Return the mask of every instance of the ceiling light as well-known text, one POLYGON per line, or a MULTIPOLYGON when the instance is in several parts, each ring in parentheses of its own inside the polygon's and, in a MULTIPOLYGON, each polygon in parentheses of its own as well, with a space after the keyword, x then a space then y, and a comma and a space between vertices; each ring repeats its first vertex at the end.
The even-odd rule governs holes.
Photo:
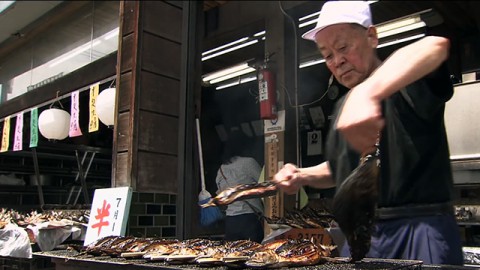
POLYGON ((313 60, 307 61, 303 63, 302 62, 299 66, 299 68, 304 68, 309 66, 316 65, 322 63, 326 62, 325 61, 324 59, 315 59, 313 60))
POLYGON ((400 43, 416 39, 418 39, 425 36, 427 34, 421 33, 423 34, 419 34, 412 36, 400 39, 391 41, 378 45, 377 48, 380 48, 389 46, 400 43))
POLYGON ((207 51, 202 53, 202 56, 209 54, 214 52, 228 47, 245 41, 248 40, 248 37, 245 37, 237 40, 223 45, 207 51))
POLYGON ((243 78, 242 78, 233 82, 222 85, 219 85, 217 88, 216 86, 216 90, 219 90, 231 87, 237 85, 253 81, 257 79, 257 75, 249 77, 243 78))
POLYGON ((264 31, 259 32, 253 35, 256 37, 262 36, 266 34, 266 33, 265 29, 264 31))
POLYGON ((410 31, 419 28, 426 27, 426 23, 418 16, 410 17, 399 19, 385 23, 376 25, 378 35, 378 39, 410 31))
POLYGON ((205 57, 202 57, 202 61, 204 61, 215 57, 221 55, 237 50, 241 48, 246 47, 253 44, 258 43, 258 42, 257 38, 246 43, 241 44, 231 48, 209 55, 205 57))
POLYGON ((254 68, 250 67, 248 67, 248 68, 234 72, 218 78, 210 80, 209 83, 211 84, 215 84, 219 82, 234 78, 242 75, 250 73, 256 71, 254 68))
POLYGON ((227 68, 219 71, 207 74, 203 77, 203 81, 206 82, 210 81, 211 80, 216 79, 235 72, 249 68, 248 63, 244 62, 246 63, 244 63, 227 68))

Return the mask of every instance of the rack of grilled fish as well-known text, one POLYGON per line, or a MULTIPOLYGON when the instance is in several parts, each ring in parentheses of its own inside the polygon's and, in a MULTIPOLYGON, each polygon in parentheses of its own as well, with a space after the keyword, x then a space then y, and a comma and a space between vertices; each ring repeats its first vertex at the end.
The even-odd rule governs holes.
POLYGON ((260 182, 262 183, 246 184, 242 184, 226 189, 213 198, 208 202, 200 206, 205 207, 226 205, 230 204, 236 201, 249 199, 252 198, 256 198, 272 196, 277 193, 277 188, 274 182, 260 182))
POLYGON ((286 266, 293 266, 312 265, 331 260, 330 255, 335 246, 327 246, 317 245, 306 239, 300 240, 287 239, 275 240, 266 244, 260 244, 249 240, 227 241, 217 241, 199 238, 180 241, 172 239, 140 238, 116 236, 107 236, 81 248, 79 255, 89 254, 95 256, 105 256, 131 258, 142 258, 148 261, 156 261, 160 260, 170 263, 191 263, 213 265, 246 266, 260 268, 274 268, 286 266))
POLYGON ((48 210, 43 212, 31 211, 27 213, 21 212, 12 209, 0 208, 0 222, 5 223, 13 223, 19 225, 17 226, 26 227, 29 225, 33 225, 38 224, 49 221, 54 221, 69 220, 75 222, 84 224, 88 224, 90 212, 90 210, 48 210))
POLYGON ((264 217, 265 221, 270 225, 286 225, 295 228, 326 228, 333 227, 335 221, 333 215, 326 211, 307 206, 301 209, 286 210, 283 217, 278 217, 274 216, 269 218, 270 217, 264 217))

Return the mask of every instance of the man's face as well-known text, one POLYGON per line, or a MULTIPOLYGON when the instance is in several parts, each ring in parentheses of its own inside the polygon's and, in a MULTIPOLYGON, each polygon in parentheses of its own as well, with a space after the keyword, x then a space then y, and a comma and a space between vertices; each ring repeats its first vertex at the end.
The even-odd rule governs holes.
POLYGON ((375 49, 378 43, 376 32, 374 28, 365 29, 360 26, 344 23, 346 24, 338 24, 329 26, 317 33, 316 38, 317 47, 324 58, 327 66, 337 80, 343 85, 351 89, 366 79, 374 70, 378 64, 378 59, 375 53, 375 49))

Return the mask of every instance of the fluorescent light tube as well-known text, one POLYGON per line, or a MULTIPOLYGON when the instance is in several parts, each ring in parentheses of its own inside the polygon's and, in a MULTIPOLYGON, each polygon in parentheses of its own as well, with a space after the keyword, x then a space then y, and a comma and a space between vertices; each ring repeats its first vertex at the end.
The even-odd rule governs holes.
POLYGON ((299 22, 306 20, 310 18, 315 17, 315 20, 317 20, 320 13, 320 11, 317 11, 317 12, 307 15, 303 17, 299 18, 299 22))
POLYGON ((209 83, 211 84, 215 84, 219 82, 223 81, 240 76, 246 74, 256 71, 254 68, 250 67, 248 67, 248 68, 234 72, 218 78, 210 80, 209 83))
POLYGON ((266 33, 265 29, 264 31, 259 32, 253 35, 256 37, 262 36, 266 34, 266 33))
POLYGON ((237 40, 220 46, 215 48, 202 53, 202 56, 215 52, 228 47, 245 41, 248 40, 248 37, 244 37, 242 38, 237 40))
POLYGON ((303 23, 299 24, 299 28, 302 28, 309 25, 314 24, 318 21, 315 19, 316 20, 307 21, 303 23))
POLYGON ((393 35, 410 31, 419 28, 426 27, 426 23, 418 16, 413 17, 409 17, 377 25, 378 39, 393 35))
POLYGON ((219 85, 217 88, 216 86, 216 90, 220 90, 223 89, 237 85, 253 81, 257 79, 257 75, 249 77, 243 78, 242 78, 239 80, 234 81, 234 82, 222 85, 219 85))
POLYGON ((300 68, 304 68, 309 66, 316 65, 322 63, 326 62, 325 61, 324 59, 316 59, 314 60, 307 61, 305 62, 300 64, 299 67, 300 68))
POLYGON ((204 61, 227 53, 230 52, 237 50, 241 48, 246 47, 253 44, 258 43, 258 40, 256 39, 254 40, 252 40, 246 43, 244 43, 228 49, 215 53, 202 58, 202 61, 204 61))
POLYGON ((425 34, 423 33, 421 34, 420 34, 404 38, 388 42, 378 45, 377 48, 380 48, 389 46, 400 43, 416 39, 418 39, 425 36, 425 34))
POLYGON ((207 74, 203 79, 204 82, 207 82, 214 79, 236 72, 240 70, 243 70, 249 67, 247 63, 241 63, 243 64, 236 65, 219 71, 207 74))

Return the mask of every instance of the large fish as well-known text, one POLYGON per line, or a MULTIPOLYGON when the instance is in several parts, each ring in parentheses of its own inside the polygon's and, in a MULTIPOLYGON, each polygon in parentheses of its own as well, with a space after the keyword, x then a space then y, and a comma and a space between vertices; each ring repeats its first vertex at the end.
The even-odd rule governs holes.
POLYGON ((325 249, 316 245, 307 239, 280 239, 263 245, 263 247, 255 251, 255 252, 246 263, 247 266, 257 268, 277 268, 291 266, 299 266, 314 265, 320 262, 323 257, 329 257, 331 249, 325 249))
POLYGON ((226 189, 213 198, 208 202, 200 206, 203 208, 213 206, 227 205, 240 200, 244 200, 252 198, 259 198, 263 197, 272 196, 277 193, 277 188, 274 182, 262 182, 261 183, 247 184, 242 184, 226 189))
POLYGON ((378 196, 378 182, 380 161, 379 156, 379 151, 374 155, 368 155, 362 158, 360 164, 347 178, 338 188, 333 200, 332 207, 332 212, 340 228, 345 235, 350 248, 351 257, 354 263, 363 259, 370 248, 371 236, 374 221, 376 205, 378 196))

